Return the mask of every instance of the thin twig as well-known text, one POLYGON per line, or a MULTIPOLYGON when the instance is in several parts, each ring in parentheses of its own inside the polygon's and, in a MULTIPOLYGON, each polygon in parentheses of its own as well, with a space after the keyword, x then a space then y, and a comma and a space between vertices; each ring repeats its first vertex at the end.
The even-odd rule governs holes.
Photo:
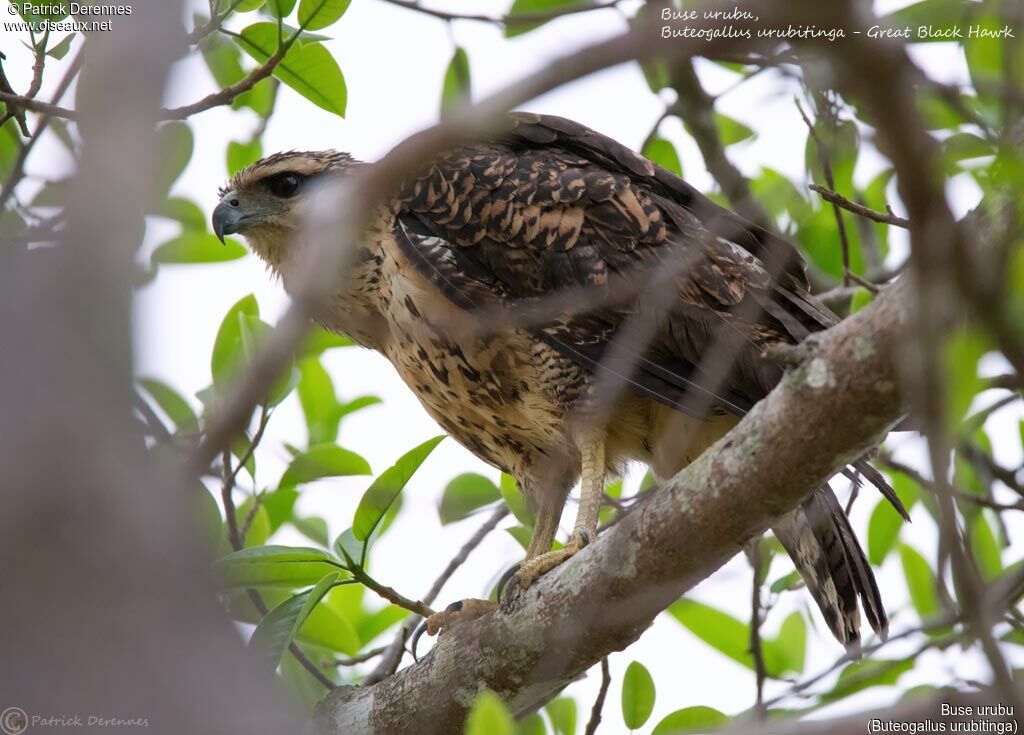
POLYGON ((601 661, 601 666, 602 682, 598 694, 592 707, 591 714, 585 730, 584 735, 595 735, 602 718, 602 712, 607 693, 610 685, 610 673, 607 655, 601 661))
POLYGON ((756 539, 751 545, 749 560, 752 570, 750 636, 750 649, 753 660, 756 680, 755 714, 760 721, 767 717, 767 711, 764 704, 764 686, 767 675, 761 639, 762 607, 761 596, 761 570, 762 560, 761 539, 756 539))
POLYGON ((894 214, 890 206, 886 205, 886 212, 880 212, 850 200, 834 191, 816 184, 810 184, 809 189, 817 193, 825 200, 850 212, 879 223, 896 226, 906 229, 910 228, 910 221, 894 214))
MULTIPOLYGON (((806 125, 818 151, 826 182, 831 190, 835 190, 835 183, 828 149, 817 133, 813 123, 805 112, 800 102, 796 99, 796 105, 806 125)), ((850 246, 844 220, 839 206, 833 202, 833 211, 841 244, 843 268, 843 286, 849 286, 851 278, 850 257, 850 246)))
POLYGON ((351 667, 365 662, 382 654, 387 650, 387 646, 381 646, 369 650, 363 653, 347 658, 325 660, 322 665, 333 667, 351 667))

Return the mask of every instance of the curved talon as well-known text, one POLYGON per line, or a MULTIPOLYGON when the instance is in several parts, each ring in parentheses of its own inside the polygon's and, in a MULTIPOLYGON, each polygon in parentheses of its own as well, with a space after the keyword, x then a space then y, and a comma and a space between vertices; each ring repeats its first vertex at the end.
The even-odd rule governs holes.
POLYGON ((410 644, 411 653, 415 663, 419 663, 419 659, 417 653, 418 643, 423 633, 427 630, 428 626, 427 620, 423 620, 417 627, 412 637, 410 644))
POLYGON ((499 603, 503 602, 506 596, 507 590, 510 594, 515 587, 515 583, 517 575, 522 566, 522 563, 517 563, 512 566, 502 574, 497 583, 495 596, 499 603))

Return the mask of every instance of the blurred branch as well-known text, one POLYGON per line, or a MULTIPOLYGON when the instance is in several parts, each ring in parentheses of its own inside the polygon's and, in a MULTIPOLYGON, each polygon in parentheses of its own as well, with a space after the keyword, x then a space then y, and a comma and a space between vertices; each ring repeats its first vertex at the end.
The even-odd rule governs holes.
POLYGON ((670 85, 677 93, 678 97, 671 111, 680 116, 685 123, 688 131, 699 147, 709 172, 718 183, 726 197, 739 214, 754 223, 772 232, 777 230, 776 224, 753 195, 748 181, 727 157, 714 116, 714 100, 703 88, 694 68, 692 59, 685 58, 670 67, 670 85))
POLYGON ((425 7, 417 0, 381 0, 388 4, 403 8, 446 21, 464 20, 489 23, 509 27, 513 27, 546 22, 563 16, 616 7, 623 0, 607 0, 571 5, 548 11, 529 12, 504 15, 469 14, 446 11, 425 7))

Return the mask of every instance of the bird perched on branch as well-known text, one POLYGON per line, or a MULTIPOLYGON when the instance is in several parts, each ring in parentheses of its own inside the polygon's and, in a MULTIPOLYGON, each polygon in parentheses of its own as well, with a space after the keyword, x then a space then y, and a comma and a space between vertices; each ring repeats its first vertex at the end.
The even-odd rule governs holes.
MULTIPOLYGON (((595 540, 606 477, 633 460, 647 464, 658 479, 671 477, 722 436, 779 381, 784 369, 763 352, 772 343, 796 343, 836 322, 836 317, 810 295, 802 260, 792 245, 711 202, 680 178, 604 135, 560 117, 514 112, 505 133, 442 154, 381 205, 343 274, 321 324, 385 355, 428 412, 450 435, 486 462, 512 475, 537 514, 533 535, 515 583, 521 588, 595 540), (563 549, 551 550, 568 492, 580 480, 581 500, 573 532, 563 549)), ((217 236, 240 232, 288 289, 296 282, 302 209, 319 182, 348 174, 361 165, 345 153, 325 151, 274 154, 237 173, 223 190, 212 220, 217 236)), ((833 492, 826 485, 772 527, 792 559, 835 636, 853 652, 859 650, 860 607, 874 630, 884 636, 888 622, 872 571, 833 492)), ((863 461, 856 466, 905 512, 880 475, 863 461)), ((432 628, 458 617, 440 613, 432 628)))

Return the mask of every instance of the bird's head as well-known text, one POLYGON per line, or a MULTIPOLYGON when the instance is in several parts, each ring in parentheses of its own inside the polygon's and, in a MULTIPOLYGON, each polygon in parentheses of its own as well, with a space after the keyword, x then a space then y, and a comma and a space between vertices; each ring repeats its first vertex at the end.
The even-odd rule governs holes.
POLYGON ((224 236, 237 233, 242 234, 257 254, 275 268, 280 264, 283 249, 301 226, 303 216, 308 207, 314 189, 328 179, 351 170, 357 163, 349 154, 329 150, 313 152, 283 152, 266 157, 237 172, 219 192, 220 200, 212 215, 212 224, 215 235, 223 242, 224 236))

